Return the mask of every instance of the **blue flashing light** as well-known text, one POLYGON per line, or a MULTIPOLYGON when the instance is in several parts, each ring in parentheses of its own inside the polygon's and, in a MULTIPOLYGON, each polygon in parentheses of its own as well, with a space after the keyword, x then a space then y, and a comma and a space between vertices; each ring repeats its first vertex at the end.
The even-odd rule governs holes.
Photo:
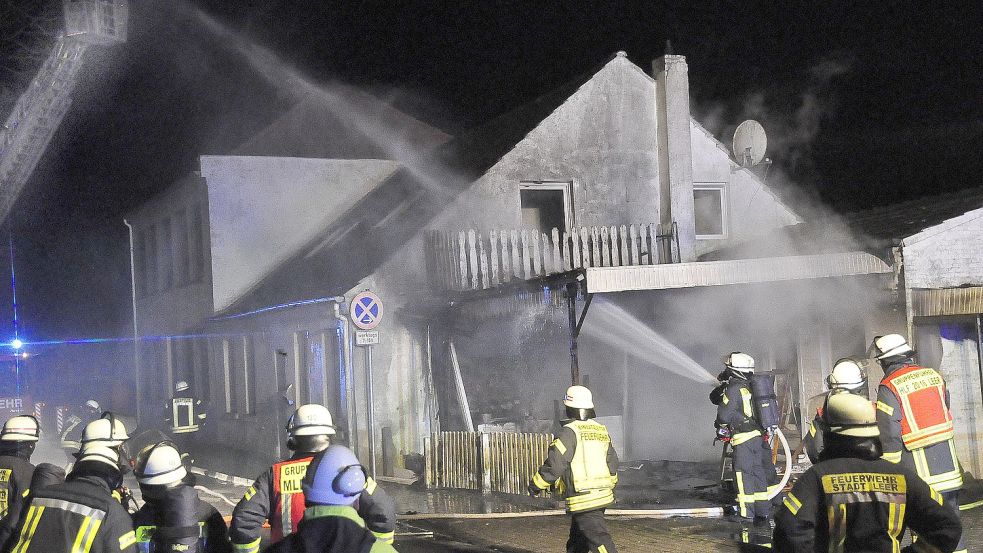
POLYGON ((13 339, 10 344, 13 349, 18 350, 24 346, 23 342, 18 338, 13 339))

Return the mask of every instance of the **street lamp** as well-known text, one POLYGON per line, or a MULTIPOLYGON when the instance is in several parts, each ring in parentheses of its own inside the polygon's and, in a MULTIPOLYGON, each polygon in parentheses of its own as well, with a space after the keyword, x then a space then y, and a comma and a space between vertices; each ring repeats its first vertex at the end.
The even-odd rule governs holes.
POLYGON ((23 343, 19 338, 15 338, 11 343, 11 346, 14 350, 18 350, 22 348, 24 344, 23 343))

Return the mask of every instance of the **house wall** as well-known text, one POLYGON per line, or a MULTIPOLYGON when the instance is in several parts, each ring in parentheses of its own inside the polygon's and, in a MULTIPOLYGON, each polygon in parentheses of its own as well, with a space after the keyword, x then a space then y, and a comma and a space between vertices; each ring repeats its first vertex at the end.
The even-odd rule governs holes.
POLYGON ((983 285, 983 240, 979 240, 983 233, 983 209, 976 209, 925 230, 903 240, 903 255, 906 286, 910 288, 942 288, 983 285))

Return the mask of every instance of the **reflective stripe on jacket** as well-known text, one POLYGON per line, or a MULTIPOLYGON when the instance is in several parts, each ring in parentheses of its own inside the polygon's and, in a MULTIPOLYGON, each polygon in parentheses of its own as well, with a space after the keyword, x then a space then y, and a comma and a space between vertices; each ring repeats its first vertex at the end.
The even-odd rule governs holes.
POLYGON ((274 464, 272 471, 273 480, 272 497, 273 512, 269 518, 271 529, 271 541, 276 542, 294 531, 303 516, 305 507, 305 499, 301 486, 302 480, 313 457, 304 457, 274 464))
POLYGON ((936 370, 913 365, 909 365, 895 371, 886 376, 881 384, 897 397, 901 412, 901 439, 907 449, 912 450, 942 442, 953 438, 954 430, 952 418, 948 406, 946 386, 942 377, 936 370))
POLYGON ((37 491, 18 529, 17 540, 11 551, 17 553, 135 553, 136 538, 129 515, 119 502, 113 499, 108 485, 99 477, 77 476, 65 483, 49 486, 37 491))
POLYGON ((598 509, 610 505, 614 500, 613 490, 617 482, 618 459, 605 426, 591 419, 586 421, 573 421, 565 425, 550 447, 545 461, 533 478, 533 485, 540 489, 546 489, 557 482, 558 491, 566 500, 568 512, 576 512, 598 509))

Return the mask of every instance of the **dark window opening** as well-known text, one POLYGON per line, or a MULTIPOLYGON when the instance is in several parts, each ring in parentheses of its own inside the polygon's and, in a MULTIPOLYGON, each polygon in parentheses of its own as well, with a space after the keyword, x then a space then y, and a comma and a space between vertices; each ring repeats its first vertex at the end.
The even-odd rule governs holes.
POLYGON ((563 190, 555 189, 538 189, 526 188, 520 190, 520 201, 522 228, 535 229, 550 235, 552 229, 556 228, 562 233, 566 228, 566 216, 565 195, 563 190))
POLYGON ((696 232, 696 236, 714 236, 719 237, 725 235, 723 189, 694 189, 694 211, 696 232))

